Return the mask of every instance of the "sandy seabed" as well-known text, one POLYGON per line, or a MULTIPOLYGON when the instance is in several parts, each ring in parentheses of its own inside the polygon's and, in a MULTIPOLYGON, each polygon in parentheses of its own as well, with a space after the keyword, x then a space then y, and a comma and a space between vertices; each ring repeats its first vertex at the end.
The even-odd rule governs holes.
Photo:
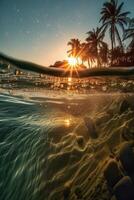
POLYGON ((103 176, 103 171, 111 153, 116 152, 124 141, 124 132, 129 140, 133 140, 134 124, 134 111, 133 94, 125 94, 121 93, 109 94, 73 94, 56 91, 49 91, 45 90, 40 92, 36 91, 15 90, 9 91, 1 89, 0 98, 0 197, 1 200, 56 200, 66 199, 69 193, 68 199, 73 200, 78 199, 78 195, 84 200, 110 200, 110 194, 106 182, 103 176), (96 128, 98 137, 94 140, 90 131, 87 127, 84 121, 85 117, 91 118, 96 128), (122 112, 120 111, 121 105, 124 99, 128 101, 131 106, 122 112))

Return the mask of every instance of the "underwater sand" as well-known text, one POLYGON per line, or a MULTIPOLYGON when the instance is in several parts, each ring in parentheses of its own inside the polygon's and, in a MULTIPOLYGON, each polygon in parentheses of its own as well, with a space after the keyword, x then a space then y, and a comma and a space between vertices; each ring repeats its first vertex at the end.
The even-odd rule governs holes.
POLYGON ((128 110, 121 114, 119 110, 122 100, 125 98, 130 102, 133 108, 133 94, 122 94, 118 93, 114 94, 74 94, 52 91, 37 92, 29 91, 22 91, 16 90, 9 92, 1 89, 0 98, 0 200, 64 200, 65 190, 70 194, 68 199, 73 200, 78 199, 75 191, 80 190, 82 195, 81 199, 88 200, 109 200, 110 196, 103 175, 103 170, 111 152, 115 151, 123 141, 122 133, 128 127, 134 131, 134 111, 128 110), (84 117, 91 117, 94 121, 99 137, 95 140, 90 137, 90 133, 84 123, 84 117))

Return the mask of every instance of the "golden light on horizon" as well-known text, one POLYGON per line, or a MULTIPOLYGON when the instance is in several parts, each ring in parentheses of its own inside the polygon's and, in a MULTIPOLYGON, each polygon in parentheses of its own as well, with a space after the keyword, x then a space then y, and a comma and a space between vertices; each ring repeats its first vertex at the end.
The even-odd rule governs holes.
POLYGON ((68 62, 71 67, 76 67, 78 65, 77 58, 72 56, 70 57, 68 57, 68 62))
MULTIPOLYGON (((80 66, 79 62, 80 64, 80 58, 79 57, 75 57, 71 56, 67 58, 68 64, 68 65, 65 71, 70 71, 70 77, 72 77, 72 74, 75 73, 76 73, 79 78, 78 70, 80 66)), ((69 85, 71 85, 72 80, 68 80, 69 85)))
POLYGON ((70 123, 70 119, 65 119, 64 122, 65 122, 65 126, 68 127, 69 127, 71 122, 70 123))

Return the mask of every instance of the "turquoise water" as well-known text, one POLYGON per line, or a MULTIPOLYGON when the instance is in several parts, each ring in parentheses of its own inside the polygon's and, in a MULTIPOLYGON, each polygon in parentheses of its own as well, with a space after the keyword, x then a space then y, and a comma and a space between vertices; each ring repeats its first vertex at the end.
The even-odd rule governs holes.
MULTIPOLYGON (((83 193, 84 198, 87 199, 91 196, 93 197, 89 199, 95 199, 93 190, 97 187, 99 183, 98 178, 104 165, 104 161, 108 156, 110 152, 120 144, 122 140, 121 136, 123 129, 131 125, 133 130, 132 122, 134 119, 133 111, 128 110, 123 113, 119 114, 119 107, 122 98, 126 97, 126 95, 120 94, 110 95, 82 95, 78 94, 74 95, 57 95, 53 93, 49 97, 48 93, 42 97, 35 94, 34 97, 26 95, 19 96, 18 94, 11 95, 9 94, 1 93, 0 96, 0 200, 35 200, 64 199, 64 189, 68 186, 71 190, 69 199, 76 199, 74 189, 79 186, 83 193), (83 119, 85 116, 93 119, 96 124, 99 136, 95 141, 91 138, 83 119)), ((133 95, 127 95, 130 102, 133 102, 133 95)), ((106 190, 102 193, 107 194, 106 190)))

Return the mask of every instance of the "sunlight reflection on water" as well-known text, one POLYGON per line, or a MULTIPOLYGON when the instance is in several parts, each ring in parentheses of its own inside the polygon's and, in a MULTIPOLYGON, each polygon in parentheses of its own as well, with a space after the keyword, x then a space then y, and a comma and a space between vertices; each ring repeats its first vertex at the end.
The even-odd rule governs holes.
MULTIPOLYGON (((53 90, 50 97, 47 91, 42 98, 34 93, 34 98, 31 91, 30 95, 32 96, 26 98, 26 93, 24 94, 25 98, 17 96, 5 95, 4 94, 0 95, 0 171, 0 188, 1 200, 44 200, 63 199, 62 193, 65 184, 70 183, 73 187, 79 183, 79 186, 83 188, 85 195, 88 193, 87 189, 91 189, 94 182, 92 178, 96 176, 95 174, 90 177, 96 169, 95 173, 99 171, 98 168, 102 168, 100 162, 108 155, 110 150, 120 142, 120 135, 125 122, 129 123, 133 118, 134 114, 130 111, 120 115, 118 111, 120 100, 120 96, 106 95, 75 95, 73 96, 56 94, 53 90), (90 133, 88 132, 83 120, 85 116, 91 117, 96 121, 99 132, 99 136, 94 142, 90 138, 90 133)), ((132 100, 133 103, 133 96, 130 96, 132 100)))

